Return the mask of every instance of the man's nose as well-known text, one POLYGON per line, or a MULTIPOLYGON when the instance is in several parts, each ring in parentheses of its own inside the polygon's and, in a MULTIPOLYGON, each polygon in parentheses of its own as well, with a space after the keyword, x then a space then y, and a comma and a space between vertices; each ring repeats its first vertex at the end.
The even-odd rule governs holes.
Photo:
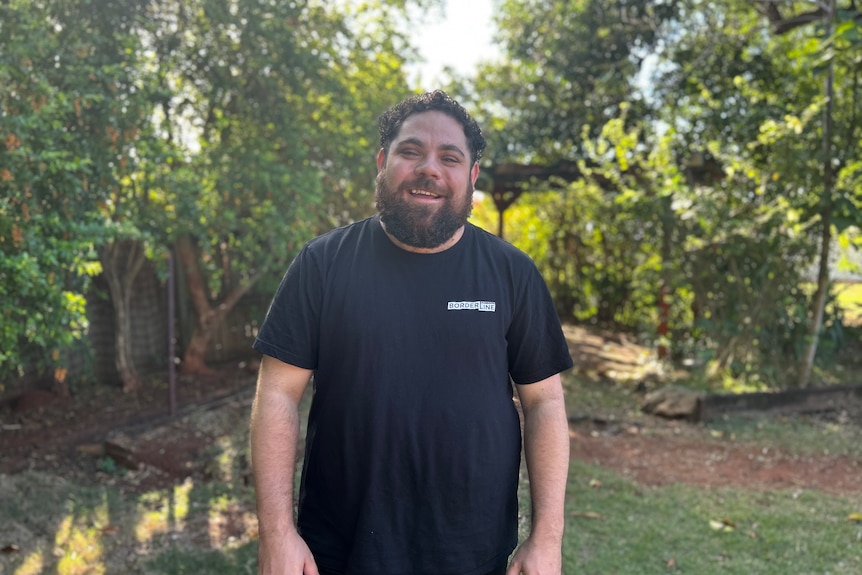
POLYGON ((435 156, 429 155, 423 158, 417 165, 414 171, 417 175, 434 178, 439 178, 441 175, 441 160, 435 156))

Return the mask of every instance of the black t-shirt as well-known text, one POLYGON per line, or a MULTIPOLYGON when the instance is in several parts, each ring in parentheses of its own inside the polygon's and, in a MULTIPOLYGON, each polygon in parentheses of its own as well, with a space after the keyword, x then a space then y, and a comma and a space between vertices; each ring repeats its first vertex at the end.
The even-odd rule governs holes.
POLYGON ((287 271, 254 344, 257 351, 297 366, 315 370, 314 393, 309 420, 300 492, 298 528, 321 566, 353 575, 473 575, 487 572, 504 561, 517 542, 517 489, 521 440, 510 380, 527 385, 568 369, 573 365, 546 287, 532 261, 518 249, 469 224, 457 245, 437 254, 416 254, 396 247, 385 234, 377 216, 318 237, 305 246, 287 271))

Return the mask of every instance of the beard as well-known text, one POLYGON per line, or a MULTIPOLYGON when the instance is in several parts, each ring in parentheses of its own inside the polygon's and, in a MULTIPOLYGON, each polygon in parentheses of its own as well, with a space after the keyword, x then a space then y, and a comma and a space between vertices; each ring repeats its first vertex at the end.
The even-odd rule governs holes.
POLYGON ((451 193, 446 195, 442 206, 429 206, 412 203, 405 197, 405 190, 418 188, 430 190, 437 188, 432 182, 426 179, 418 179, 402 183, 398 188, 393 189, 384 172, 380 172, 376 180, 375 201, 386 231, 403 244, 416 248, 431 249, 439 247, 452 238, 459 228, 465 225, 472 211, 473 188, 469 182, 465 191, 463 201, 459 201, 451 193))

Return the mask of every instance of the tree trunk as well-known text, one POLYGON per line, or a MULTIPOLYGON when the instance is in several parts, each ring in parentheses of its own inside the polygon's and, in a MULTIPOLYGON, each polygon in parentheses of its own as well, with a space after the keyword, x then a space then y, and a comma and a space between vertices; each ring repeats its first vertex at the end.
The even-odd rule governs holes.
POLYGON ((657 333, 659 337, 659 343, 657 354, 659 359, 665 359, 669 357, 670 333, 668 324, 670 315, 670 305, 667 298, 673 293, 670 269, 672 258, 673 215, 671 197, 661 200, 662 211, 660 216, 661 228, 661 275, 658 300, 659 322, 657 333))
POLYGON ((208 296, 196 253, 191 241, 186 235, 177 239, 175 247, 178 258, 183 268, 188 291, 197 317, 193 333, 185 349, 180 370, 182 374, 210 374, 214 372, 206 364, 206 354, 215 329, 259 278, 261 274, 257 274, 231 290, 220 304, 212 306, 208 296))
POLYGON ((215 372, 206 365, 206 355, 213 332, 216 323, 204 325, 200 322, 197 322, 191 338, 185 350, 181 366, 181 373, 188 374, 211 374, 215 372))
POLYGON ((819 342, 819 337, 823 322, 824 310, 830 284, 829 255, 832 236, 831 231, 831 210, 822 214, 822 225, 820 259, 818 270, 817 288, 812 301, 812 310, 807 337, 807 345, 802 360, 799 371, 797 386, 804 387, 808 386, 819 342))
MULTIPOLYGON (((832 239, 833 182, 832 151, 833 119, 832 114, 834 94, 834 62, 830 60, 825 81, 824 89, 826 98, 823 120, 823 159, 824 163, 823 176, 824 189, 820 204, 821 208, 821 239, 817 284, 817 288, 812 303, 812 310, 807 337, 807 346, 800 365, 797 383, 798 387, 808 387, 818 346, 820 332, 822 328, 824 310, 830 283, 829 257, 832 239)), ((835 28, 835 0, 828 0, 828 39, 833 36, 835 28)))
POLYGON ((124 392, 135 392, 141 388, 141 381, 134 364, 132 343, 131 304, 132 286, 146 259, 143 247, 139 242, 114 240, 104 246, 100 255, 104 275, 108 283, 113 305, 115 321, 115 364, 124 392))

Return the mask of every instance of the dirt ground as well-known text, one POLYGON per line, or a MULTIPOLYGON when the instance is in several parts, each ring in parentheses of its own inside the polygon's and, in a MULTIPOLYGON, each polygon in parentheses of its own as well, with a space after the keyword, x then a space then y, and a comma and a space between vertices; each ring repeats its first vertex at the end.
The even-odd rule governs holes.
POLYGON ((68 398, 61 398, 44 391, 31 392, 0 407, 0 474, 13 474, 26 470, 37 470, 85 483, 115 482, 118 476, 105 469, 105 457, 110 456, 122 465, 122 454, 106 451, 106 445, 134 448, 134 457, 127 462, 140 473, 126 475, 130 480, 124 488, 140 492, 171 485, 188 477, 206 478, 208 464, 205 455, 215 440, 247 424, 256 376, 254 367, 242 362, 215 366, 215 376, 181 376, 176 379, 176 415, 171 415, 169 390, 165 374, 156 374, 148 378, 141 393, 124 394, 120 388, 101 387, 86 389, 68 398))
MULTIPOLYGON (((646 415, 586 413, 570 414, 571 457, 575 459, 616 471, 644 485, 690 484, 711 487, 730 487, 752 489, 785 489, 814 490, 839 495, 862 495, 862 483, 858 479, 862 466, 860 458, 825 454, 801 456, 784 452, 771 446, 737 442, 713 433, 703 425, 680 420, 669 420, 646 415)), ((579 374, 609 385, 623 380, 629 389, 661 386, 674 378, 667 375, 652 378, 651 352, 618 334, 602 334, 568 326, 565 330, 579 374)), ((856 405, 843 425, 862 425, 862 408, 856 405)))
MULTIPOLYGON (((101 388, 62 399, 39 393, 0 409, 0 445, 0 474, 13 474, 27 469, 44 471, 85 482, 116 481, 116 474, 104 473, 105 440, 111 440, 118 445, 134 444, 135 457, 145 471, 133 474, 124 489, 140 491, 171 485, 189 476, 206 479, 207 470, 206 451, 215 439, 246 423, 254 387, 254 366, 233 364, 219 366, 215 377, 181 377, 177 384, 178 418, 169 416, 168 388, 163 376, 154 378, 142 394, 124 394, 117 389, 101 388)), ((733 442, 710 434, 700 425, 645 416, 630 422, 607 420, 606 414, 581 414, 570 419, 571 457, 616 471, 647 485, 686 483, 715 487, 777 488, 809 489, 845 495, 862 493, 862 461, 842 455, 796 456, 763 446, 733 442)), ((606 378, 619 375, 643 365, 645 350, 619 336, 603 336, 578 329, 566 329, 580 371, 606 378)))
POLYGON ((859 459, 842 456, 799 456, 760 446, 729 443, 721 440, 706 438, 698 431, 688 432, 688 424, 665 424, 671 433, 664 433, 659 436, 644 436, 642 428, 634 426, 619 426, 609 431, 606 425, 587 424, 571 426, 572 458, 617 471, 640 483, 647 485, 662 485, 682 483, 712 487, 730 487, 750 489, 786 489, 813 490, 838 495, 862 495, 862 484, 859 480, 862 464, 859 459))
MULTIPOLYGON (((753 489, 784 489, 815 490, 838 495, 862 495, 862 482, 858 481, 862 459, 830 454, 802 456, 785 452, 772 446, 731 441, 722 435, 713 434, 704 425, 680 420, 671 420, 640 414, 634 417, 589 413, 570 415, 571 458, 616 471, 644 485, 690 484, 711 487, 729 487, 753 489)), ((618 334, 602 334, 567 326, 565 330, 579 373, 598 382, 628 381, 625 385, 630 389, 640 386, 635 382, 648 382, 647 388, 664 385, 673 377, 651 377, 650 351, 618 334)), ((862 406, 855 406, 844 425, 862 425, 862 406)))

